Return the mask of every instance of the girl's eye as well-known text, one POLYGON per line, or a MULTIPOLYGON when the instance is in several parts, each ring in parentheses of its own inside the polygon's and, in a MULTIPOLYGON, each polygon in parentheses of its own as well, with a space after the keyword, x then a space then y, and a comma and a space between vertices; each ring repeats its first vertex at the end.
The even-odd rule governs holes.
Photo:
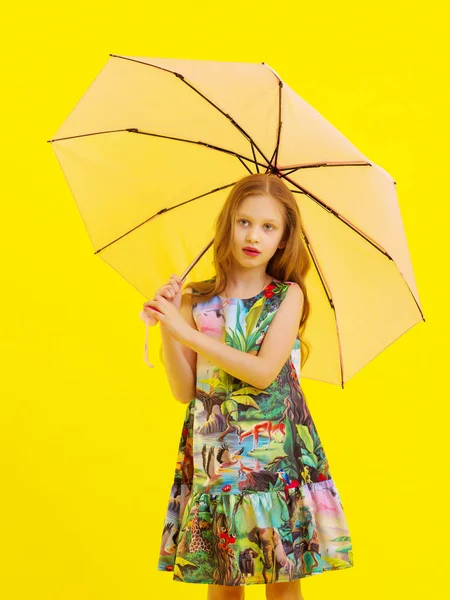
MULTIPOLYGON (((239 219, 238 222, 244 222, 242 221, 249 222, 245 219, 239 219)), ((265 224, 268 225, 273 229, 274 229, 274 226, 268 223, 265 224)))

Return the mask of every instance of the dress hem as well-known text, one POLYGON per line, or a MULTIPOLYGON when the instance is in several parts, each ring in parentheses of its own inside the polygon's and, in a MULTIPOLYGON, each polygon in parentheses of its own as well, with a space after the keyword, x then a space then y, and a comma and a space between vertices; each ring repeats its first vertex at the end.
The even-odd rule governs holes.
MULTIPOLYGON (((341 566, 314 572, 305 574, 300 577, 293 577, 290 581, 293 581, 304 579, 314 576, 320 575, 327 572, 346 570, 350 568, 354 568, 354 563, 350 563, 345 566, 341 566)), ((196 581, 182 580, 174 576, 172 571, 168 571, 165 569, 157 567, 157 570, 161 572, 165 572, 172 575, 173 581, 180 583, 197 584, 202 585, 218 585, 211 581, 196 581)), ((228 587, 232 588, 237 587, 246 587, 254 585, 270 585, 273 583, 288 583, 290 580, 279 580, 275 582, 270 582, 267 584, 263 581, 255 581, 253 582, 249 581, 243 584, 235 585, 220 585, 220 587, 228 587)))

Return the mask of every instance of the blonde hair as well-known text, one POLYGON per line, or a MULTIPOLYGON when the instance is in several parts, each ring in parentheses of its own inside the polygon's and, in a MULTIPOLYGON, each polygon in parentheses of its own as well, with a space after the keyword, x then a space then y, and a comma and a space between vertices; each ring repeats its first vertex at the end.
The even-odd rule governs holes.
POLYGON ((184 284, 183 288, 191 287, 197 294, 190 294, 191 304, 207 301, 225 290, 227 283, 227 274, 230 270, 237 209, 242 201, 250 195, 267 195, 279 201, 284 208, 285 224, 282 240, 283 247, 277 249, 267 265, 267 271, 270 276, 283 282, 288 281, 296 282, 301 288, 304 296, 304 304, 298 332, 301 348, 301 367, 305 363, 310 353, 309 345, 301 338, 310 312, 310 305, 304 281, 306 275, 311 267, 311 261, 302 235, 303 229, 301 216, 296 199, 281 178, 274 174, 257 173, 249 175, 237 181, 231 190, 215 222, 215 233, 213 247, 213 260, 216 276, 206 281, 191 281, 184 284))

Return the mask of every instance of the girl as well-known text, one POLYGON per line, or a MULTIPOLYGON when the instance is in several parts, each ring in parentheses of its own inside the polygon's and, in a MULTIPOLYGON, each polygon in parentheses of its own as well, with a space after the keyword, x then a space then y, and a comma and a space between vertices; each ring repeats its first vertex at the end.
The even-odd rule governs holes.
POLYGON ((187 405, 171 492, 162 533, 158 570, 172 571, 175 581, 208 584, 208 599, 244 599, 245 585, 265 584, 266 599, 302 599, 300 578, 353 566, 351 541, 339 493, 332 478, 324 450, 300 385, 300 369, 308 357, 308 347, 300 338, 311 310, 304 282, 311 265, 302 237, 302 223, 296 199, 276 174, 252 174, 235 183, 220 213, 215 227, 214 250, 215 277, 204 281, 189 283, 182 293, 182 281, 174 275, 156 293, 154 299, 144 304, 144 314, 160 322, 164 364, 174 398, 187 405))

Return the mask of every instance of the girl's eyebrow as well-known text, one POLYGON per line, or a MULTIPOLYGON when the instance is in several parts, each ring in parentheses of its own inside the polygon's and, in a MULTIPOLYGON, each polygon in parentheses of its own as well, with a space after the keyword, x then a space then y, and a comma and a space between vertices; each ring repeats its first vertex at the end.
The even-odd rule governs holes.
MULTIPOLYGON (((250 220, 252 220, 248 216, 244 214, 239 213, 237 214, 238 218, 244 218, 250 220)), ((266 218, 268 219, 264 219, 264 221, 269 222, 276 223, 277 225, 278 221, 277 219, 266 218)))

